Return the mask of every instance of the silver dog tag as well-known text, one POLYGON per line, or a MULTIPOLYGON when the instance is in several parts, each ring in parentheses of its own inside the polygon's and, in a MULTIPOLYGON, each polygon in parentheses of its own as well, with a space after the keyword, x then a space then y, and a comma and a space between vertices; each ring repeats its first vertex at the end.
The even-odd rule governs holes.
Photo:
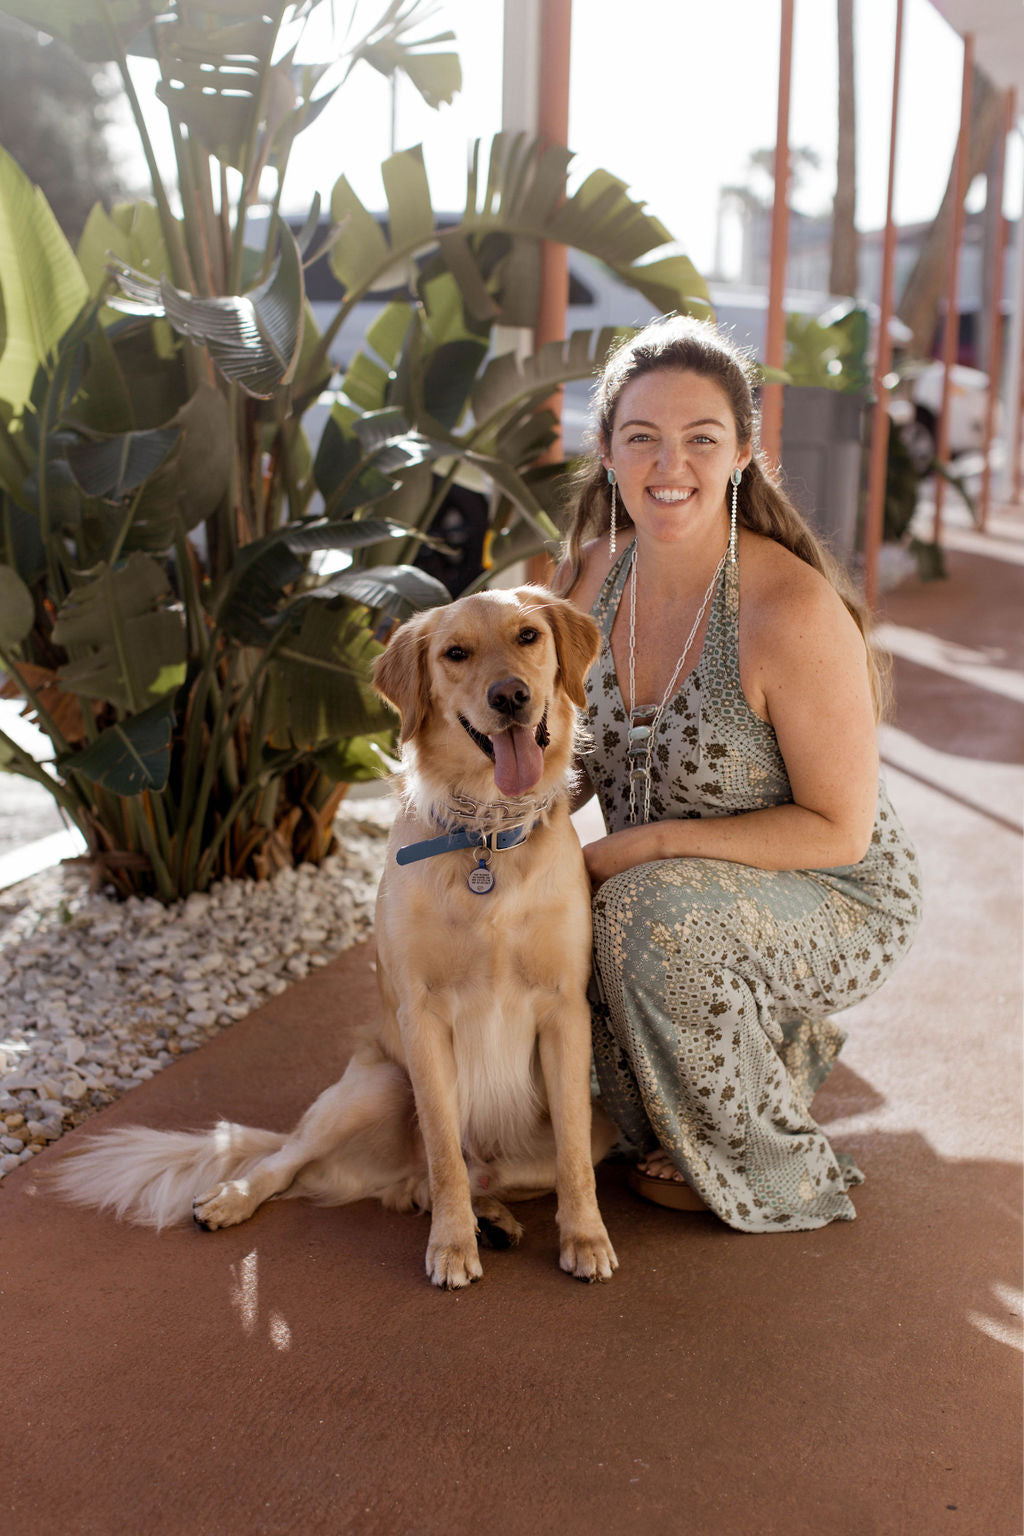
POLYGON ((474 894, 487 894, 494 888, 495 880, 485 861, 481 856, 477 865, 467 878, 467 885, 474 894))

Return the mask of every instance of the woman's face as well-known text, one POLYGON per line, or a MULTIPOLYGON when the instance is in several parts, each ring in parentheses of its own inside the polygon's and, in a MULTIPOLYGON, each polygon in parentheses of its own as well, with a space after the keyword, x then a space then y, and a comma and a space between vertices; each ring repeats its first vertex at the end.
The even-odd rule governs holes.
POLYGON ((751 457, 750 446, 740 447, 729 398, 717 383, 693 372, 664 369, 642 375, 626 385, 619 396, 611 436, 601 462, 615 471, 620 496, 636 527, 660 540, 673 541, 700 526, 719 522, 726 510, 726 493, 733 468, 745 468, 751 457))

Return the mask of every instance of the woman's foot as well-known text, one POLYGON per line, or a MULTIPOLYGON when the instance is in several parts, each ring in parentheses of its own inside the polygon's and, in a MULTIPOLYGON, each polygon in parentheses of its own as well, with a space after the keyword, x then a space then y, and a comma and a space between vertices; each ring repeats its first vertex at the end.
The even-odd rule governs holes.
POLYGON ((646 1155, 636 1166, 629 1170, 628 1181, 633 1191, 649 1201, 673 1209, 697 1212, 707 1210, 706 1205, 693 1190, 668 1156, 659 1149, 646 1155))
POLYGON ((645 1156, 638 1162, 637 1166, 640 1172, 648 1176, 680 1183, 686 1183, 684 1177, 664 1151, 659 1147, 645 1156))

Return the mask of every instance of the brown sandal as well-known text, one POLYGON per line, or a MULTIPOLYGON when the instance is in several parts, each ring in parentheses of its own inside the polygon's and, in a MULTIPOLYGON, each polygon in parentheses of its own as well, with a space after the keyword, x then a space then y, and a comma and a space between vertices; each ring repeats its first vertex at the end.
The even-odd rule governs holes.
POLYGON ((627 1179, 630 1188, 644 1199, 670 1209, 695 1212, 707 1211, 708 1207, 687 1183, 645 1174, 636 1166, 629 1168, 627 1179))

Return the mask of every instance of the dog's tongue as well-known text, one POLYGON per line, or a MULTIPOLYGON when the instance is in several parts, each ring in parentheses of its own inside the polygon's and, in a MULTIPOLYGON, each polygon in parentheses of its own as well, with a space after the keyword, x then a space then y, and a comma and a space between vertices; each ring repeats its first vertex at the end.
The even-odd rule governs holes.
POLYGON ((518 797, 529 793, 540 780, 543 770, 543 753, 536 740, 535 731, 521 725, 512 725, 507 729, 490 737, 494 752, 496 786, 503 795, 518 797))

